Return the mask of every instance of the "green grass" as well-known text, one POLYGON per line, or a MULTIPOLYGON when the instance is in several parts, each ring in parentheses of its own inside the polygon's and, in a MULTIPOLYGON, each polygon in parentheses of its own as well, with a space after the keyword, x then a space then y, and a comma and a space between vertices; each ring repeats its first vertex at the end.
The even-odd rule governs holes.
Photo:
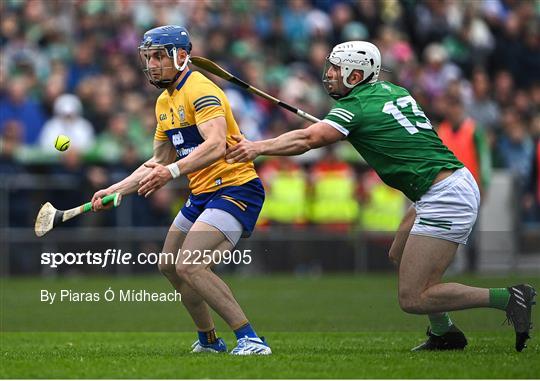
MULTIPOLYGON (((258 331, 266 336, 275 353, 268 358, 237 358, 227 355, 190 355, 189 348, 195 337, 191 323, 184 309, 175 303, 57 303, 50 305, 39 302, 39 289, 101 292, 110 287, 115 290, 144 288, 150 291, 168 291, 167 283, 160 277, 39 279, 18 279, 2 280, 1 345, 0 377, 5 378, 540 378, 540 346, 536 337, 521 354, 513 349, 514 335, 511 327, 501 325, 504 315, 501 311, 482 309, 452 313, 452 318, 467 334, 470 344, 463 353, 411 353, 409 349, 423 340, 427 321, 425 317, 408 315, 399 310, 396 295, 396 278, 392 275, 359 275, 355 276, 327 276, 319 278, 299 278, 287 276, 247 278, 235 277, 227 279, 236 296, 258 331)), ((521 281, 539 285, 540 277, 479 278, 460 277, 451 280, 482 286, 503 286, 521 281)), ((231 347, 234 343, 233 334, 217 319, 219 333, 231 347)), ((540 322, 536 313, 534 322, 537 327, 540 322)))

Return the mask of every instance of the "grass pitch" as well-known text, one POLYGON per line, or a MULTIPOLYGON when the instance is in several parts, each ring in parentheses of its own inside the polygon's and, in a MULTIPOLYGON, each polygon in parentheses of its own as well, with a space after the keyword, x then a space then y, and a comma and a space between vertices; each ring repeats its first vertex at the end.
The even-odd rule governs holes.
MULTIPOLYGON (((1 353, 0 378, 11 378, 540 378, 540 348, 539 331, 533 332, 533 339, 522 353, 515 353, 513 328, 501 325, 505 314, 498 310, 482 309, 452 313, 453 320, 466 332, 470 344, 464 352, 448 353, 410 353, 410 348, 423 340, 427 321, 425 317, 408 315, 400 311, 397 302, 395 276, 389 275, 329 276, 318 278, 299 278, 287 276, 247 278, 235 277, 226 279, 259 333, 266 336, 275 353, 270 357, 237 358, 227 355, 191 355, 188 348, 196 338, 189 318, 183 308, 175 303, 56 303, 51 305, 39 302, 40 289, 56 290, 63 289, 95 291, 143 288, 156 291, 168 291, 167 282, 159 277, 105 278, 76 278, 52 280, 30 279, 2 280, 1 353)), ((525 281, 539 287, 540 277, 512 277, 508 278, 457 278, 447 279, 486 287, 504 286, 525 281)), ((219 335, 232 347, 235 342, 232 333, 217 319, 219 335)), ((538 311, 533 310, 535 327, 539 327, 538 311)))

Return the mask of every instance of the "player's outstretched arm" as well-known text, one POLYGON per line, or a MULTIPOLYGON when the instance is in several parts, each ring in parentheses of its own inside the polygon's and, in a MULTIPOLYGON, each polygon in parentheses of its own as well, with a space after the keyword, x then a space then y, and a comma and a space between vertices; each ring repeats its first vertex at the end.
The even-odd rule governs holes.
POLYGON ((304 129, 291 131, 274 138, 266 140, 252 142, 240 136, 232 136, 239 143, 227 149, 226 157, 227 163, 244 162, 251 161, 260 155, 290 156, 302 154, 312 149, 328 145, 343 139, 345 136, 335 128, 324 122, 318 122, 304 129))
POLYGON ((166 167, 157 163, 146 163, 145 166, 149 167, 153 170, 143 178, 139 184, 138 194, 147 197, 153 192, 158 189, 174 177, 194 172, 207 167, 218 160, 223 158, 225 154, 227 125, 224 117, 220 116, 202 123, 198 125, 199 131, 205 140, 187 156, 180 160, 172 163, 166 167))
POLYGON ((97 191, 92 198, 92 205, 93 211, 97 211, 112 208, 111 203, 104 207, 102 204, 101 199, 107 195, 117 192, 122 196, 135 192, 139 187, 139 182, 153 170, 146 165, 149 163, 158 163, 164 165, 173 162, 176 155, 174 148, 169 141, 164 141, 154 140, 154 154, 152 158, 139 167, 130 175, 121 181, 112 185, 108 188, 97 191))

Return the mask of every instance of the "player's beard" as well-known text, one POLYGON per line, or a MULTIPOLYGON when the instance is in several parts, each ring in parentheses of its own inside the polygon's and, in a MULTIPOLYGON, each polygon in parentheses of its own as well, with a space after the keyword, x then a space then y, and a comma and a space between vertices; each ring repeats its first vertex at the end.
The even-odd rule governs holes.
POLYGON ((339 92, 338 91, 339 85, 339 81, 337 80, 331 80, 325 77, 322 81, 325 89, 328 95, 334 99, 338 100, 346 95, 339 92))
POLYGON ((332 99, 338 100, 346 96, 353 90, 346 87, 341 83, 339 79, 329 79, 325 77, 323 79, 323 85, 326 92, 332 99))
POLYGON ((148 75, 146 75, 150 83, 154 85, 156 87, 161 89, 165 89, 171 87, 177 80, 180 76, 182 72, 178 71, 177 71, 175 75, 170 78, 164 78, 163 71, 164 73, 164 68, 159 69, 161 70, 154 72, 159 74, 158 76, 154 76, 151 71, 148 71, 148 75))

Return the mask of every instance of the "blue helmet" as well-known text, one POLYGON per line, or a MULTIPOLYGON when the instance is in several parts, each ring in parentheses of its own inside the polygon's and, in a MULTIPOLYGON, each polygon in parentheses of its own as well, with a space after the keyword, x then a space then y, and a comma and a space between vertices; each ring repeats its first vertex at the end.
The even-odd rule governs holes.
POLYGON ((192 46, 189 34, 186 28, 175 25, 167 25, 163 26, 157 27, 146 32, 145 33, 141 42, 140 48, 151 48, 164 47, 167 51, 167 53, 171 58, 173 53, 173 48, 180 48, 184 50, 189 54, 191 52, 192 46))
MULTIPOLYGON (((144 35, 138 50, 140 59, 143 66, 143 71, 151 84, 159 88, 167 88, 177 80, 186 67, 189 61, 189 57, 192 47, 188 31, 184 27, 173 25, 166 25, 149 30, 144 35), (171 78, 165 78, 163 74, 163 69, 168 69, 161 64, 161 76, 158 78, 152 75, 149 66, 149 58, 156 50, 160 52, 165 51, 168 57, 172 59, 174 67, 177 71, 176 75, 171 78), (178 61, 178 57, 177 52, 179 48, 186 51, 188 56, 181 65, 178 61)), ((161 61, 161 54, 159 54, 159 60, 161 61)))

